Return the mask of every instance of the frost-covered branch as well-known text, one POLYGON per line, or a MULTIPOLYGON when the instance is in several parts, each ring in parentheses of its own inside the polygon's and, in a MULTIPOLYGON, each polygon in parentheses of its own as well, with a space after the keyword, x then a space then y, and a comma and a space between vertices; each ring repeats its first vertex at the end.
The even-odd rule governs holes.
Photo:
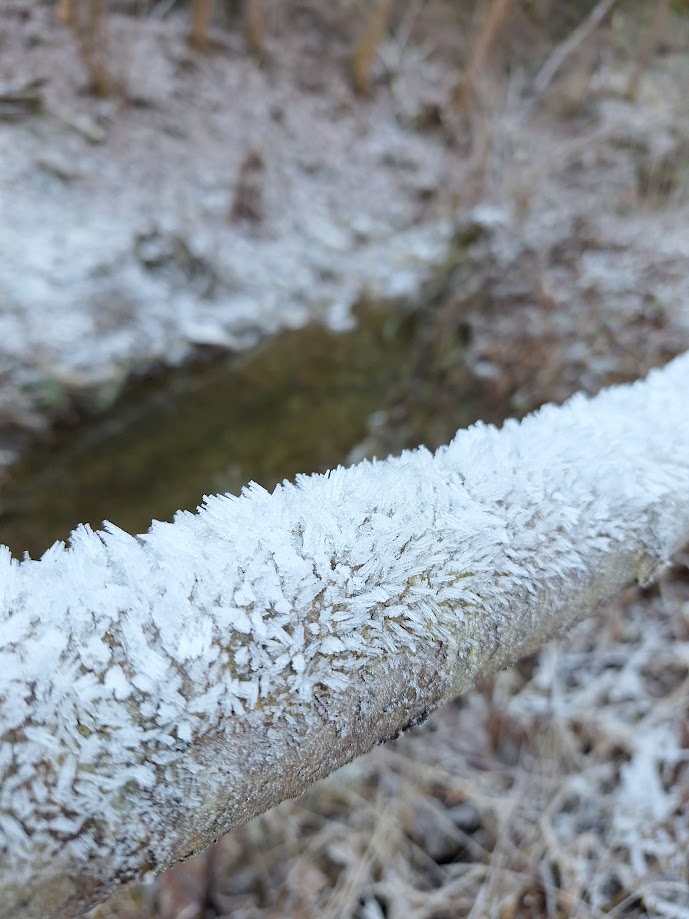
POLYGON ((424 449, 279 486, 272 495, 253 485, 239 498, 212 496, 197 514, 184 513, 136 538, 110 526, 100 535, 80 527, 69 549, 56 545, 39 561, 13 561, 6 549, 0 553, 0 915, 8 918, 79 914, 119 884, 187 855, 420 719, 435 707, 574 623, 626 584, 647 580, 689 536, 689 353, 640 383, 606 391, 591 401, 581 396, 501 428, 475 425, 433 456, 424 449))

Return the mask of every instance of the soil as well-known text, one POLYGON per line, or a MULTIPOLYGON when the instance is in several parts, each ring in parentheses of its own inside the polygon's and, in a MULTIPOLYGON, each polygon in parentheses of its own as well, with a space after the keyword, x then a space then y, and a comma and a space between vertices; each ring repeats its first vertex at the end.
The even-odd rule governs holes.
MULTIPOLYGON (((94 98, 72 33, 56 21, 52 3, 4 0, 0 44, 0 456, 3 466, 60 426, 109 409, 131 382, 167 367, 246 349, 268 334, 317 320, 335 330, 349 328, 362 301, 423 310, 408 373, 350 457, 446 441, 457 426, 457 402, 473 386, 479 415, 490 420, 638 376, 689 347, 689 116, 685 94, 689 23, 682 9, 669 14, 635 99, 626 94, 654 4, 621 5, 564 65, 546 93, 533 89, 540 65, 592 6, 578 3, 555 15, 549 3, 514 4, 497 49, 481 71, 470 110, 459 112, 452 99, 480 19, 448 0, 401 3, 377 61, 372 97, 359 100, 350 87, 347 60, 362 17, 347 4, 268 3, 266 58, 258 62, 219 13, 212 51, 203 54, 188 47, 186 11, 169 3, 112 6, 107 64, 116 92, 94 98)), ((689 770, 689 581, 686 555, 656 589, 630 591, 572 634, 370 755, 108 908, 119 917, 428 917, 683 916, 689 914, 689 770)))

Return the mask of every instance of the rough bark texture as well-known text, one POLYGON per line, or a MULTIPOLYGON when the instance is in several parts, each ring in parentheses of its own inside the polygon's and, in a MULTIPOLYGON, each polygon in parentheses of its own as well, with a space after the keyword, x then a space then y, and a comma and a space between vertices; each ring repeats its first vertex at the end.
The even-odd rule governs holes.
POLYGON ((484 676, 561 632, 633 580, 646 581, 689 537, 689 354, 643 382, 606 391, 591 401, 578 395, 562 408, 550 407, 499 430, 478 424, 432 455, 423 449, 380 463, 367 463, 279 486, 272 495, 252 486, 239 498, 212 496, 198 514, 179 513, 174 524, 155 523, 147 535, 134 538, 111 526, 99 535, 81 527, 68 549, 58 544, 39 561, 15 562, 5 549, 0 559, 0 917, 77 916, 124 882, 180 859, 403 729, 484 676))

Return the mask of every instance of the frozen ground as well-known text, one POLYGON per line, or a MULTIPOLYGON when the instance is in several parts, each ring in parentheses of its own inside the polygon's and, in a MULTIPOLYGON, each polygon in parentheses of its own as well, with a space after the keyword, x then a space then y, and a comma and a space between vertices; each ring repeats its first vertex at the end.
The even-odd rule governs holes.
MULTIPOLYGON (((448 3, 405 4, 381 53, 376 90, 371 100, 356 99, 346 76, 351 41, 361 22, 344 0, 323 12, 306 3, 268 4, 268 65, 262 66, 246 53, 238 29, 219 31, 220 47, 206 56, 188 49, 184 14, 159 3, 141 15, 112 14, 107 64, 121 91, 106 100, 88 96, 84 68, 71 32, 56 21, 52 3, 9 0, 3 6, 0 69, 0 453, 6 463, 30 435, 55 419, 107 408, 129 380, 211 349, 242 349, 266 334, 316 318, 338 328, 351 321, 351 306, 362 296, 380 300, 419 296, 424 281, 443 271, 454 227, 479 205, 482 220, 497 230, 483 262, 474 257, 471 286, 492 310, 486 354, 524 332, 524 316, 514 321, 511 304, 530 300, 533 325, 556 313, 557 335, 580 348, 581 314, 611 329, 599 360, 615 362, 617 329, 626 328, 624 376, 634 376, 637 351, 647 351, 646 318, 657 331, 648 364, 665 359, 688 329, 689 236, 686 201, 687 116, 682 95, 684 21, 665 30, 672 40, 634 103, 620 97, 631 67, 619 48, 634 51, 636 22, 619 21, 600 47, 574 58, 545 100, 529 107, 520 100, 531 79, 516 69, 509 85, 487 81, 472 117, 463 120, 451 104, 451 92, 474 25, 448 3)), ((516 6, 507 34, 512 43, 547 50, 528 17, 516 6)), ((477 373, 503 376, 508 363, 483 354, 477 373)), ((590 376, 584 352, 572 373, 590 376)))
POLYGON ((265 69, 244 52, 240 37, 230 35, 225 51, 205 56, 189 51, 184 20, 113 16, 110 23, 111 65, 124 87, 120 96, 98 101, 84 93, 85 74, 70 31, 56 23, 52 4, 5 4, 0 77, 7 91, 43 78, 40 113, 7 108, 18 117, 0 121, 0 364, 3 381, 0 418, 7 428, 37 426, 76 400, 87 407, 107 405, 131 376, 185 360, 202 348, 239 349, 255 343, 260 336, 316 318, 338 329, 351 321, 351 307, 363 294, 378 299, 415 295, 427 274, 444 259, 451 235, 460 178, 453 176, 454 151, 437 137, 409 126, 425 92, 447 92, 439 68, 423 64, 405 96, 406 114, 393 94, 384 92, 365 105, 355 100, 339 63, 323 56, 323 39, 309 18, 271 44, 271 64, 265 69))

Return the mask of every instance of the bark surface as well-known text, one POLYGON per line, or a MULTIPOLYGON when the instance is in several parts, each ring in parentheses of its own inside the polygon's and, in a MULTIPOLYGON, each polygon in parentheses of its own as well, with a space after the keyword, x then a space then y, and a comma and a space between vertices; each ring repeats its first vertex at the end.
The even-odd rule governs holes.
POLYGON ((41 560, 17 562, 3 549, 0 565, 0 917, 75 916, 108 896, 118 885, 198 851, 211 841, 426 716, 428 712, 570 626, 630 582, 647 582, 689 537, 689 353, 639 383, 607 390, 591 400, 581 396, 498 429, 478 424, 432 455, 424 449, 279 486, 272 495, 253 485, 239 497, 211 496, 197 514, 179 513, 173 524, 154 523, 147 534, 135 538, 110 525, 100 534, 83 527, 75 532, 69 549, 57 544, 41 560))

